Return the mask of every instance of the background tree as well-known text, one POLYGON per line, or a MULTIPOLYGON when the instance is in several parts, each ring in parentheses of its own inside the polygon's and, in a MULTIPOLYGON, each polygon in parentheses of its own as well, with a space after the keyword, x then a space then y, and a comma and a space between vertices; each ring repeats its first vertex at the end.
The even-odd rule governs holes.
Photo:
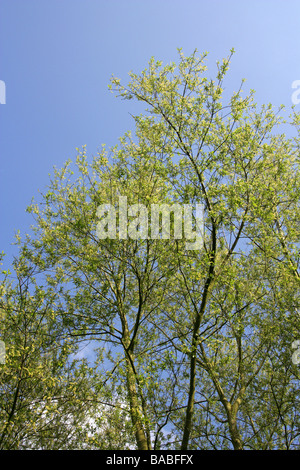
POLYGON ((126 422, 127 413, 125 400, 121 401, 113 391, 104 386, 105 378, 101 381, 99 371, 95 382, 95 371, 88 365, 86 360, 77 359, 78 345, 71 344, 70 339, 66 337, 60 326, 55 320, 55 311, 59 293, 51 283, 44 287, 37 284, 35 277, 39 273, 22 258, 14 260, 13 276, 6 272, 1 288, 1 310, 3 314, 1 328, 6 347, 5 363, 0 365, 0 449, 80 449, 111 446, 117 448, 132 445, 131 431, 126 422), (118 435, 112 433, 107 424, 107 418, 116 423, 114 428, 119 430, 118 435))

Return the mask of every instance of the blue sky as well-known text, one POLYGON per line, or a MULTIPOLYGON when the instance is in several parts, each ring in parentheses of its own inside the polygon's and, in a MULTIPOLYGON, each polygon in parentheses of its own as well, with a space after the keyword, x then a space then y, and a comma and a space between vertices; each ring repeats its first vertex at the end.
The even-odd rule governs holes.
POLYGON ((138 72, 145 68, 151 56, 166 62, 178 60, 177 48, 181 46, 186 56, 195 50, 209 52, 209 73, 213 76, 216 70, 216 61, 226 57, 233 46, 236 50, 225 85, 230 93, 238 88, 242 78, 247 78, 246 89, 255 89, 258 103, 285 104, 287 108, 291 108, 292 82, 300 79, 300 0, 36 0, 0 0, 0 79, 6 84, 6 104, 0 104, 0 250, 6 252, 9 262, 15 250, 11 245, 16 229, 25 235, 33 219, 25 210, 33 197, 38 198, 38 190, 42 191, 48 183, 53 166, 61 167, 66 160, 76 158, 76 148, 86 144, 89 156, 95 155, 101 144, 114 145, 125 131, 134 129, 131 115, 134 104, 115 98, 107 88, 112 73, 126 82, 130 70, 138 72))

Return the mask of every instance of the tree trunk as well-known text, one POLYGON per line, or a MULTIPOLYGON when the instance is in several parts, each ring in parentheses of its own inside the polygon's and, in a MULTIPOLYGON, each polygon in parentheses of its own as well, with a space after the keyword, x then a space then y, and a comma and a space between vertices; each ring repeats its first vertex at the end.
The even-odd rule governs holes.
POLYGON ((240 434, 238 430, 236 421, 236 417, 232 417, 229 421, 229 425, 231 438, 234 449, 235 450, 243 450, 243 448, 240 434))
POLYGON ((150 450, 142 421, 142 415, 141 408, 139 404, 139 399, 137 391, 137 384, 136 380, 135 371, 133 367, 133 358, 131 353, 128 350, 126 354, 127 368, 127 384, 130 406, 131 419, 135 432, 138 450, 150 450))
POLYGON ((194 351, 191 356, 190 375, 190 382, 188 402, 187 407, 185 421, 183 436, 181 446, 181 450, 187 450, 191 433, 192 426, 192 422, 194 410, 195 392, 196 366, 196 352, 194 351))
POLYGON ((239 432, 236 419, 238 408, 240 403, 240 399, 238 398, 232 406, 227 400, 226 405, 226 412, 227 412, 229 428, 231 440, 234 448, 234 450, 243 450, 242 440, 239 432))

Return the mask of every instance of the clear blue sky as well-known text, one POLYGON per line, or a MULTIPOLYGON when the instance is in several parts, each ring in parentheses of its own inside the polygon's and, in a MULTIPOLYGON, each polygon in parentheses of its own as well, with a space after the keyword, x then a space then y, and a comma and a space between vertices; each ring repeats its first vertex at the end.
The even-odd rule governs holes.
POLYGON ((29 228, 33 218, 24 211, 33 197, 38 198, 38 191, 45 189, 54 165, 60 168, 67 159, 76 157, 76 148, 86 144, 88 155, 94 155, 103 143, 114 145, 122 134, 133 127, 131 103, 116 99, 107 89, 111 73, 126 81, 129 70, 138 72, 145 68, 151 56, 166 62, 177 61, 177 48, 182 47, 186 56, 197 48, 199 52, 208 51, 211 76, 216 72, 215 61, 227 56, 232 46, 236 50, 227 80, 227 90, 237 90, 242 78, 247 78, 247 87, 255 89, 257 101, 291 107, 292 82, 300 79, 300 0, 56 0, 0 0, 0 79, 6 83, 6 104, 0 104, 0 250, 6 252, 9 259, 14 251, 10 245, 18 228, 23 235, 29 228))

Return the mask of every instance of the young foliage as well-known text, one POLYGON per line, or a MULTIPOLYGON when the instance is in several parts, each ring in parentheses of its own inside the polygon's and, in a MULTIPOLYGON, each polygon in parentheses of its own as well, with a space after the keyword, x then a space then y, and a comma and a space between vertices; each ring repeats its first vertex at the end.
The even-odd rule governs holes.
MULTIPOLYGON (((135 138, 128 132, 110 152, 105 147, 89 162, 84 148, 78 151, 75 169, 68 161, 61 171, 57 169, 42 202, 29 207, 35 218, 34 235, 20 244, 20 256, 33 270, 25 273, 31 278, 35 271, 46 287, 42 289, 39 284, 31 300, 36 303, 43 295, 51 303, 43 315, 52 340, 63 337, 71 347, 86 339, 96 341, 99 357, 91 376, 77 366, 72 369, 86 384, 93 383, 93 407, 108 392, 106 413, 111 418, 111 435, 105 434, 108 446, 116 446, 120 421, 126 422, 126 437, 130 446, 134 435, 136 449, 291 449, 299 447, 299 419, 297 415, 299 372, 292 360, 292 342, 299 336, 299 317, 295 312, 299 306, 299 181, 299 116, 294 112, 288 125, 297 131, 293 139, 276 131, 284 122, 271 105, 257 106, 252 91, 244 98, 242 87, 226 99, 224 83, 233 52, 217 66, 216 80, 208 79, 205 63, 206 53, 197 58, 197 51, 187 58, 179 49, 179 64, 164 65, 152 58, 147 69, 140 74, 131 73, 127 87, 113 76, 110 88, 122 98, 140 101, 146 105, 145 114, 134 116, 135 138), (203 246, 199 249, 187 249, 185 238, 175 238, 175 215, 170 217, 171 239, 151 237, 150 216, 153 204, 176 204, 181 207, 185 204, 204 204, 203 246), (98 237, 99 207, 107 204, 116 216, 116 225, 108 237, 98 237), (122 236, 120 197, 126 197, 129 210, 127 227, 136 237, 122 236), (114 399, 118 412, 111 414, 114 399)), ((87 445, 104 448, 99 436, 87 445)), ((47 345, 41 340, 39 350, 47 345)))

